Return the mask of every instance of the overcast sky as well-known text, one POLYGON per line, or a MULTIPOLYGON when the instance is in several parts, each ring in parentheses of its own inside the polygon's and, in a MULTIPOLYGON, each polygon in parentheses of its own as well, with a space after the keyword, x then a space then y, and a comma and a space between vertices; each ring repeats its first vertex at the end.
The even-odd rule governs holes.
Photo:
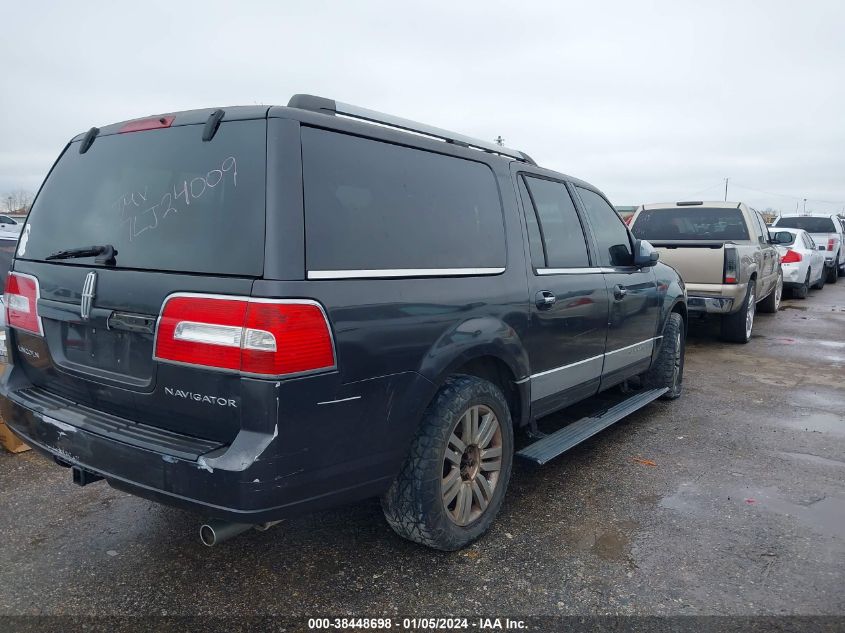
POLYGON ((174 110, 241 104, 286 104, 292 93, 312 93, 399 115, 485 139, 503 135, 507 145, 527 152, 543 165, 590 181, 619 205, 678 199, 722 199, 725 176, 731 179, 729 198, 791 211, 806 196, 808 209, 845 210, 845 4, 842 0, 609 2, 366 2, 248 2, 244 0, 188 2, 0 2, 3 26, 0 49, 0 193, 20 187, 36 190, 66 140, 92 126, 174 110))

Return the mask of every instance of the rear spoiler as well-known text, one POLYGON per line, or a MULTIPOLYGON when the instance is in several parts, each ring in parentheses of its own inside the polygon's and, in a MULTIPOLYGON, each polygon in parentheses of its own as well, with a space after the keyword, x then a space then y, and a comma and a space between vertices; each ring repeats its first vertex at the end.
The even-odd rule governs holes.
POLYGON ((716 249, 721 248, 726 244, 735 244, 730 240, 648 240, 654 247, 671 248, 707 248, 716 249))

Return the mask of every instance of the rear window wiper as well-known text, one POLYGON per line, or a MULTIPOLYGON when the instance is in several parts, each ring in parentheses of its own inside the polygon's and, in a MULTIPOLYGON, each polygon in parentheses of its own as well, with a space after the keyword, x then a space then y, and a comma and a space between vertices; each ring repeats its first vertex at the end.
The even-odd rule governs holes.
POLYGON ((90 257, 96 257, 95 263, 107 265, 115 265, 118 252, 111 244, 105 245, 95 245, 64 250, 57 251, 47 256, 46 260, 72 259, 90 257))

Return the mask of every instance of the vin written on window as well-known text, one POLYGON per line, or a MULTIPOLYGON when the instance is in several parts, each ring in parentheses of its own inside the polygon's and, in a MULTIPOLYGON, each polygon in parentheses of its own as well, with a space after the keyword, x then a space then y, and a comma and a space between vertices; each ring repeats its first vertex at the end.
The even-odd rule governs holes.
POLYGON ((197 176, 190 180, 184 179, 174 184, 171 189, 163 194, 155 205, 148 207, 148 186, 144 186, 143 191, 135 191, 122 195, 113 203, 122 223, 128 224, 130 242, 146 232, 158 228, 161 221, 167 218, 168 214, 175 213, 190 206, 192 201, 200 198, 208 191, 218 186, 227 175, 231 176, 232 187, 237 187, 237 162, 235 156, 230 156, 223 160, 219 168, 213 169, 203 176, 197 176))
MULTIPOLYGON (((123 268, 259 276, 263 270, 263 249, 255 248, 265 237, 266 121, 255 120, 223 122, 211 143, 201 141, 201 128, 192 125, 98 137, 86 154, 78 153, 78 142, 72 143, 59 160, 35 201, 29 219, 25 254, 17 253, 27 259, 43 260, 53 252, 93 244, 110 244, 118 251, 117 266, 123 268)), ((97 265, 92 259, 67 262, 61 265, 97 265)))

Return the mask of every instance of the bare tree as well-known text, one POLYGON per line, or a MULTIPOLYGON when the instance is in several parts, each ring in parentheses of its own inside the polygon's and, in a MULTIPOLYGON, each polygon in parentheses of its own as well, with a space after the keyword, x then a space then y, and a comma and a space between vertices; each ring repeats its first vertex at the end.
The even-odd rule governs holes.
POLYGON ((33 201, 34 196, 32 192, 24 189, 17 189, 5 193, 2 198, 2 207, 9 213, 27 213, 33 201))

